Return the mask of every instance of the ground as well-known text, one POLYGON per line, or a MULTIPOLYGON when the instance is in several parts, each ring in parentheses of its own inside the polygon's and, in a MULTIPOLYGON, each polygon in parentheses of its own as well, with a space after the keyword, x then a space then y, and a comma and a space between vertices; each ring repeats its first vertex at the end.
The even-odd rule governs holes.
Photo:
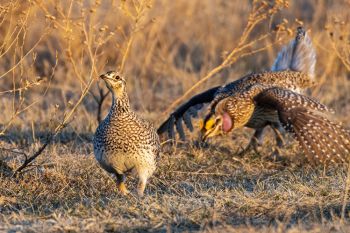
MULTIPOLYGON (((129 177, 127 184, 133 192, 126 197, 118 193, 113 178, 99 167, 92 154, 90 140, 77 140, 63 144, 58 142, 50 146, 36 167, 32 167, 30 171, 16 178, 1 174, 0 222, 3 222, 0 231, 51 232, 84 232, 140 232, 144 231, 159 232, 176 232, 191 231, 214 232, 279 232, 284 231, 325 232, 350 230, 347 221, 349 208, 347 199, 344 203, 344 193, 347 176, 347 169, 339 164, 325 168, 321 166, 315 167, 307 164, 292 142, 285 151, 285 161, 273 161, 270 156, 271 150, 264 149, 258 154, 252 152, 242 157, 235 155, 238 142, 244 144, 246 140, 219 139, 206 148, 197 148, 191 144, 181 145, 177 147, 165 147, 166 152, 159 158, 157 170, 146 190, 145 198, 138 198, 136 194, 136 179, 129 177)), ((266 139, 266 146, 272 148, 273 140, 266 139)))

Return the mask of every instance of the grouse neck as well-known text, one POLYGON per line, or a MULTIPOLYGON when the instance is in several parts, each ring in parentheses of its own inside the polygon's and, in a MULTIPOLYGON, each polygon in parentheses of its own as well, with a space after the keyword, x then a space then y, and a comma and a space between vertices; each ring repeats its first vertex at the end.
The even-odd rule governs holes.
POLYGON ((126 92, 127 91, 124 91, 118 95, 112 92, 112 102, 111 111, 109 111, 113 114, 114 113, 119 114, 127 112, 131 111, 130 110, 130 105, 128 96, 126 92))

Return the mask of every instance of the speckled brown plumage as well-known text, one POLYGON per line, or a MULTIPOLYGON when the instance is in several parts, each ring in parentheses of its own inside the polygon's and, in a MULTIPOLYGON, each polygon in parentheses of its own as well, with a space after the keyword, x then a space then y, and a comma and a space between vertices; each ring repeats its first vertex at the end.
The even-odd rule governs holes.
POLYGON ((255 101, 264 107, 274 106, 279 113, 279 119, 282 123, 284 128, 294 136, 299 143, 303 151, 310 161, 318 161, 322 163, 345 161, 349 161, 350 151, 350 132, 344 128, 341 124, 333 122, 327 118, 328 113, 333 113, 333 111, 312 98, 297 94, 287 90, 281 90, 277 88, 273 88, 262 92, 256 96, 255 101))
POLYGON ((146 184, 147 180, 153 173, 156 167, 156 157, 159 153, 160 149, 160 145, 158 136, 152 124, 136 115, 131 109, 125 86, 125 80, 118 73, 111 71, 101 76, 112 93, 113 97, 112 105, 107 116, 97 128, 93 141, 95 157, 103 168, 107 171, 116 175, 118 187, 123 194, 129 193, 125 186, 125 173, 134 169, 139 177, 138 194, 142 197, 146 184))
POLYGON ((230 96, 240 92, 245 89, 253 85, 258 84, 273 87, 279 87, 292 90, 298 92, 314 85, 314 83, 311 79, 309 75, 301 72, 287 70, 287 71, 266 72, 248 75, 234 82, 228 84, 220 88, 214 98, 209 107, 209 111, 213 111, 218 103, 223 99, 230 96))
POLYGON ((278 122, 282 123, 283 127, 294 136, 310 161, 318 161, 324 163, 348 160, 350 148, 350 133, 340 125, 333 122, 326 118, 326 114, 332 111, 312 98, 282 88, 265 86, 260 84, 254 84, 235 93, 221 100, 216 104, 213 115, 208 119, 215 119, 215 123, 209 128, 204 130, 203 134, 205 138, 214 136, 218 134, 231 132, 234 129, 245 126, 255 128, 260 128, 267 124, 278 122))
POLYGON ((299 143, 305 154, 311 161, 319 161, 323 163, 330 161, 342 161, 346 159, 349 153, 349 132, 339 125, 330 121, 323 113, 330 111, 325 106, 310 98, 300 94, 307 88, 315 84, 314 75, 316 56, 311 40, 302 28, 298 28, 296 38, 282 49, 272 67, 271 71, 248 75, 226 85, 212 88, 195 96, 175 110, 163 124, 158 128, 158 133, 168 132, 170 138, 175 138, 175 125, 181 139, 186 140, 182 124, 182 120, 188 128, 192 131, 191 117, 196 117, 198 112, 205 103, 210 103, 201 131, 204 139, 223 132, 229 132, 234 129, 245 126, 256 129, 254 136, 250 142, 261 141, 263 129, 270 124, 274 130, 278 147, 283 146, 283 128, 292 134, 299 143))
MULTIPOLYGON (((168 131, 168 137, 175 140, 175 132, 174 125, 181 139, 185 141, 185 135, 182 123, 183 121, 191 132, 193 129, 191 118, 197 116, 197 112, 203 108, 204 104, 208 103, 210 104, 208 117, 212 113, 217 104, 221 100, 242 90, 254 84, 259 84, 290 89, 296 92, 300 92, 313 85, 314 85, 314 71, 316 60, 316 54, 310 38, 303 28, 298 28, 296 34, 295 39, 282 49, 278 55, 272 67, 271 71, 247 75, 237 80, 222 86, 215 87, 201 93, 193 97, 182 105, 172 113, 170 114, 169 118, 165 120, 157 130, 158 135, 168 131)), ((252 142, 257 138, 261 141, 264 127, 256 130, 252 142)), ((281 130, 281 125, 271 125, 276 130, 281 130)), ((282 142, 276 137, 278 146, 282 142)), ((269 114, 269 112, 264 113, 269 114)))

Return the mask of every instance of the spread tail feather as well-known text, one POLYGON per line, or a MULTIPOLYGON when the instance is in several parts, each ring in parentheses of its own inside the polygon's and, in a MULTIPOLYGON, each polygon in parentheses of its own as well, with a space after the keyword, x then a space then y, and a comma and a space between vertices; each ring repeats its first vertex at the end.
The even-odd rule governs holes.
POLYGON ((309 75, 311 79, 314 79, 315 74, 316 54, 314 47, 313 47, 311 39, 302 27, 298 27, 297 32, 296 38, 290 42, 287 46, 283 47, 279 53, 271 69, 273 71, 278 71, 289 70, 302 72, 309 75))

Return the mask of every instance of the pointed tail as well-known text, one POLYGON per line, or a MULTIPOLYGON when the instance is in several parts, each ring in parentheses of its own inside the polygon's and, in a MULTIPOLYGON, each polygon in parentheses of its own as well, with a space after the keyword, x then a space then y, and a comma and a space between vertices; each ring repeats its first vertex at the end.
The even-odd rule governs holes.
POLYGON ((297 33, 295 39, 291 41, 288 45, 282 48, 277 57, 271 69, 273 71, 277 71, 290 70, 302 72, 308 74, 313 81, 315 74, 316 57, 316 53, 312 43, 311 39, 302 27, 297 27, 297 33))

